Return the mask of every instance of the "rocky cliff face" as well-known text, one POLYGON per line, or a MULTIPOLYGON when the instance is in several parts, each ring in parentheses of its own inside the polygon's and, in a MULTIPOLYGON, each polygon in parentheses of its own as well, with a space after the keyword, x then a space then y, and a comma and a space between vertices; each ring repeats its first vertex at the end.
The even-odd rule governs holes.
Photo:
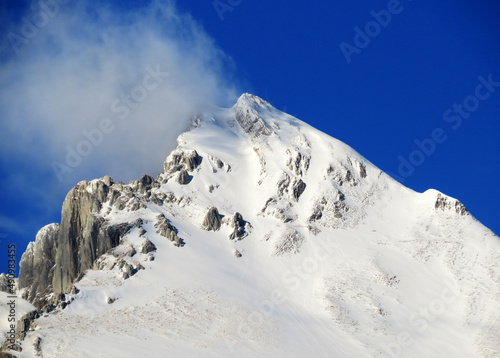
POLYGON ((90 182, 81 182, 69 192, 63 204, 62 213, 62 219, 60 224, 51 224, 40 230, 34 243, 30 243, 20 262, 19 289, 25 289, 23 296, 40 308, 46 304, 49 293, 66 293, 79 275, 87 269, 92 268, 94 261, 110 249, 118 245, 120 238, 127 230, 127 225, 107 225, 103 218, 95 215, 100 211, 105 203, 109 205, 125 206, 126 203, 119 188, 124 186, 120 184, 115 186, 110 176, 90 182))
POLYGON ((35 242, 30 243, 20 262, 19 289, 26 288, 24 297, 31 302, 39 302, 43 305, 45 302, 44 297, 53 292, 52 285, 52 281, 54 274, 56 251, 56 244, 58 237, 60 228, 59 224, 50 224, 41 229, 38 233, 35 242))
MULTIPOLYGON (((126 185, 120 182, 115 183, 112 178, 108 176, 91 181, 81 181, 67 195, 62 205, 61 223, 48 225, 40 230, 34 242, 30 243, 20 262, 19 287, 22 291, 24 297, 41 310, 49 303, 51 293, 69 293, 74 283, 83 275, 86 270, 94 268, 97 259, 119 245, 122 237, 136 224, 127 221, 110 223, 106 216, 113 211, 135 211, 146 208, 147 202, 162 206, 164 201, 175 201, 176 198, 155 190, 160 187, 160 183, 150 176, 144 175, 143 177, 126 185)), ((164 182, 176 177, 178 183, 184 185, 189 184, 189 174, 199 166, 202 159, 196 151, 184 151, 180 149, 173 152, 165 162, 165 171, 159 179, 164 182)), ((156 225, 159 233, 167 238, 177 246, 183 246, 183 240, 177 236, 176 230, 162 214, 156 225)))
POLYGON ((146 176, 126 186, 122 183, 114 183, 112 179, 108 176, 98 180, 79 182, 67 195, 62 208, 62 219, 60 224, 51 224, 41 229, 37 235, 35 242, 30 243, 20 262, 19 289, 23 289, 23 296, 39 308, 46 306, 50 293, 67 293, 79 276, 87 270, 92 268, 96 259, 118 245, 122 237, 133 225, 127 222, 109 225, 103 217, 98 215, 105 205, 108 208, 113 207, 119 210, 135 210, 144 205, 138 197, 150 192, 154 179, 146 176))

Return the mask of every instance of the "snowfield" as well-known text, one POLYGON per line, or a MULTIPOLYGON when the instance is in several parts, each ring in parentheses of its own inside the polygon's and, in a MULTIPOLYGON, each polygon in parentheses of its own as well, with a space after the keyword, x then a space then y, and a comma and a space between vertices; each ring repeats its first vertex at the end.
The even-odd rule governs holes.
MULTIPOLYGON (((156 178, 157 185, 148 192, 135 194, 122 209, 105 201, 98 215, 109 225, 137 222, 115 248, 99 258, 75 285, 80 292, 66 295, 74 300, 65 308, 42 314, 22 343, 22 352, 9 352, 19 357, 273 357, 419 357, 500 357, 500 238, 474 218, 458 201, 434 190, 417 193, 392 179, 347 145, 278 110, 259 98, 245 93, 234 107, 200 115, 193 120, 193 128, 177 138, 179 146, 165 161, 165 171, 156 178), (160 213, 173 226, 183 245, 178 246, 159 232, 160 213), (194 149, 202 161, 182 177, 177 158, 186 158, 194 149), (203 220, 211 207, 216 207, 220 216, 220 229, 207 231, 203 220), (143 253, 146 239, 157 249, 143 253), (236 225, 235 213, 240 213, 245 224, 236 225), (228 239, 240 226, 239 237, 228 239), (33 344, 41 337, 40 352, 33 344), (150 199, 153 193, 161 202, 150 199), (124 272, 130 266, 134 272, 124 272)), ((85 183, 91 195, 102 178, 85 183)), ((18 298, 20 312, 30 311, 30 304, 18 298)), ((5 305, 1 306, 3 317, 8 313, 5 305)))

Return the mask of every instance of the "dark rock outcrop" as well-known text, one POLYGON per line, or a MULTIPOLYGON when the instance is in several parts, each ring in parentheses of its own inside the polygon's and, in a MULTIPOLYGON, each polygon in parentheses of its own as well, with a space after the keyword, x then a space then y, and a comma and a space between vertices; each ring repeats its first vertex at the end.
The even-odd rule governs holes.
MULTIPOLYGON (((108 176, 91 182, 84 181, 77 184, 68 194, 63 204, 61 224, 52 224, 45 227, 40 230, 34 243, 30 243, 20 262, 19 289, 25 288, 23 296, 31 302, 39 309, 48 303, 46 296, 51 293, 66 293, 81 274, 87 269, 92 268, 95 260, 112 248, 116 247, 120 243, 120 239, 132 228, 134 224, 125 223, 117 225, 108 225, 103 217, 97 215, 105 202, 120 208, 120 195, 136 199, 131 189, 120 184, 115 185, 112 179, 108 176)), ((145 184, 151 181, 147 178, 143 177, 145 184)))
POLYGON ((311 222, 317 221, 326 216, 326 219, 342 219, 344 215, 349 211, 349 208, 345 202, 345 196, 341 191, 337 191, 337 193, 334 199, 329 201, 324 197, 317 201, 309 220, 311 222))
POLYGON ((136 181, 131 183, 134 187, 139 193, 144 194, 151 190, 156 182, 151 176, 147 175, 143 175, 140 179, 136 181))
POLYGON ((176 150, 168 157, 164 164, 164 173, 171 173, 179 171, 184 169, 189 172, 191 172, 197 168, 202 162, 202 158, 195 150, 189 151, 180 150, 176 150))
POLYGON ((41 346, 42 342, 42 339, 39 337, 37 337, 33 343, 33 346, 37 355, 37 356, 41 356, 42 352, 41 346))
POLYGON ((291 182, 291 179, 289 175, 285 173, 282 173, 282 175, 277 184, 278 191, 277 189, 277 191, 279 196, 283 196, 284 194, 284 192, 288 192, 288 188, 291 182))
POLYGON ((141 253, 145 254, 156 251, 157 249, 155 245, 149 240, 146 240, 142 247, 141 253))
POLYGON ((191 180, 190 176, 187 171, 187 170, 182 169, 179 173, 176 180, 179 184, 184 185, 185 185, 189 184, 191 180))
POLYGON ((201 156, 199 156, 195 149, 193 151, 189 153, 190 154, 184 157, 184 161, 185 167, 187 171, 192 171, 194 170, 201 164, 202 160, 201 156))
POLYGON ((283 197, 284 193, 288 193, 296 202, 304 191, 307 185, 300 178, 296 178, 292 179, 288 174, 284 173, 283 172, 281 177, 277 183, 277 188, 278 188, 277 192, 278 196, 283 197))
POLYGON ((469 213, 467 209, 460 201, 456 200, 449 200, 449 198, 439 193, 438 193, 436 202, 435 203, 435 209, 455 211, 457 214, 462 215, 468 215, 469 213))
POLYGON ((359 164, 360 174, 361 178, 366 178, 367 176, 366 166, 364 164, 360 163, 359 164))
MULTIPOLYGON (((46 304, 38 311, 40 312, 44 312, 48 313, 58 309, 61 310, 65 309, 74 299, 74 298, 64 294, 65 293, 57 293, 59 294, 54 294, 48 299, 46 304)), ((69 291, 72 293, 76 292, 77 294, 78 290, 75 286, 72 286, 69 291)))
POLYGON ((295 172, 295 174, 301 176, 306 174, 310 164, 310 157, 300 152, 296 153, 295 157, 292 156, 292 152, 289 150, 286 151, 288 158, 286 165, 290 170, 295 172))
POLYGON ((218 169, 222 169, 224 165, 224 164, 219 158, 211 157, 209 158, 214 162, 218 169))
MULTIPOLYGON (((107 195, 111 188, 102 181, 97 181, 93 190, 86 190, 89 186, 89 182, 82 182, 76 185, 68 194, 63 204, 62 213, 62 218, 59 233, 57 240, 57 247, 55 261, 56 266, 52 283, 54 292, 65 292, 71 285, 78 274, 86 269, 91 267, 98 249, 97 247, 86 247, 84 246, 95 244, 99 231, 99 227, 103 223, 101 218, 96 218, 93 214, 99 212, 102 207, 102 203, 106 201, 107 195)), ((99 256, 113 246, 104 244, 100 244, 101 250, 105 248, 103 252, 99 253, 99 256)))
POLYGON ((3 273, 1 273, 0 276, 0 291, 10 293, 11 291, 11 287, 9 284, 9 278, 3 273))
POLYGON ((19 289, 26 288, 23 297, 33 303, 40 301, 39 307, 45 304, 44 297, 52 292, 52 282, 55 265, 56 242, 58 238, 60 228, 58 224, 49 224, 37 232, 36 241, 30 243, 20 262, 19 289))
POLYGON ((231 217, 230 225, 235 230, 230 234, 229 239, 232 240, 240 240, 246 236, 247 234, 245 230, 246 221, 244 220, 243 219, 242 215, 238 212, 236 212, 233 217, 231 217))
POLYGON ((221 216, 218 211, 219 210, 215 207, 211 207, 208 211, 205 217, 202 225, 205 230, 210 231, 217 231, 220 229, 221 225, 221 216))
POLYGON ((29 312, 22 316, 20 320, 17 323, 17 327, 16 336, 21 340, 25 339, 26 333, 26 332, 34 330, 36 326, 34 322, 36 319, 40 317, 39 311, 35 310, 29 312))
POLYGON ((235 228, 238 227, 244 227, 246 222, 243 219, 242 215, 238 212, 237 211, 231 219, 231 226, 235 228))
POLYGON ((338 166, 330 165, 326 172, 328 176, 333 180, 333 182, 339 186, 342 186, 348 184, 352 186, 356 186, 360 183, 360 179, 367 177, 366 166, 360 162, 357 169, 350 158, 348 158, 348 165, 342 165, 338 166), (359 176, 358 174, 358 170, 359 168, 359 176))
POLYGON ((317 220, 321 219, 323 215, 322 210, 323 209, 321 206, 317 205, 313 210, 313 212, 310 217, 309 220, 311 222, 317 221, 317 220))
POLYGON ((165 237, 174 243, 175 246, 183 246, 184 244, 183 240, 179 237, 177 233, 177 229, 173 226, 163 214, 159 214, 157 218, 158 220, 154 227, 158 229, 157 232, 161 235, 165 237))
POLYGON ((296 201, 297 201, 304 191, 306 187, 306 184, 300 179, 295 179, 292 187, 293 192, 293 196, 296 201))

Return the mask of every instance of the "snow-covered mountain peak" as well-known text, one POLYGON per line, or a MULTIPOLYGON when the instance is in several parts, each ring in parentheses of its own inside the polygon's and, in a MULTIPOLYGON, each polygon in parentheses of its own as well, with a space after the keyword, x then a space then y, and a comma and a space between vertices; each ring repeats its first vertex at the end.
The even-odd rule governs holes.
POLYGON ((270 103, 255 95, 248 93, 243 93, 238 99, 235 105, 233 106, 236 108, 242 108, 246 107, 248 108, 252 108, 256 110, 263 109, 267 109, 274 108, 270 103))
POLYGON ((49 356, 62 357, 72 349, 79 356, 147 356, 151 357, 176 356, 302 357, 317 356, 339 357, 430 356, 494 357, 488 353, 498 351, 500 279, 500 245, 499 238, 473 218, 459 201, 432 189, 420 194, 399 184, 349 146, 279 110, 258 97, 244 93, 233 107, 194 117, 192 128, 178 138, 178 147, 167 156, 162 173, 155 178, 146 175, 125 185, 108 177, 78 183, 65 197, 61 223, 44 227, 22 257, 19 284, 21 294, 40 310, 24 319, 23 357, 34 357, 33 343, 49 356), (413 344, 400 345, 400 332, 408 332, 413 344), (430 307, 433 317, 418 316, 430 307))

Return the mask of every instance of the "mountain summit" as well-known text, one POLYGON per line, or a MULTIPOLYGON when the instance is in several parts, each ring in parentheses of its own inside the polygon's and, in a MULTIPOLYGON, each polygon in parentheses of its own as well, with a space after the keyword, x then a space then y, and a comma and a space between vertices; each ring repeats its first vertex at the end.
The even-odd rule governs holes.
POLYGON ((110 177, 80 182, 69 192, 63 204, 61 223, 44 226, 24 253, 20 265, 19 289, 22 296, 37 308, 22 318, 18 331, 23 357, 68 357, 68 351, 79 357, 198 357, 445 357, 494 357, 499 355, 500 315, 500 242, 497 236, 475 219, 460 202, 432 189, 420 194, 401 185, 345 144, 279 110, 255 95, 243 94, 233 107, 195 116, 190 130, 178 137, 178 147, 167 156, 162 171, 156 178, 146 175, 127 184, 116 182, 110 177))

